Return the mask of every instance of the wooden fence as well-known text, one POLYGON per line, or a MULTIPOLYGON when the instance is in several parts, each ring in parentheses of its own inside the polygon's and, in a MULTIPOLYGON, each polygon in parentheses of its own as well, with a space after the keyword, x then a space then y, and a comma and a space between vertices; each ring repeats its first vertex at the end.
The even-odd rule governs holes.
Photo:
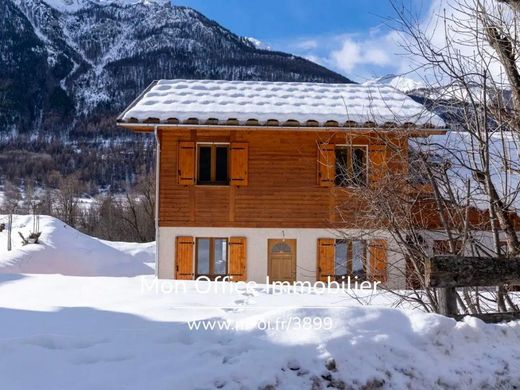
POLYGON ((426 287, 438 288, 438 295, 439 309, 441 314, 452 317, 459 320, 468 315, 479 318, 486 322, 497 322, 520 319, 520 312, 508 312, 473 314, 458 314, 456 288, 469 287, 496 286, 506 284, 520 285, 520 259, 450 256, 436 256, 426 260, 425 271, 426 287))

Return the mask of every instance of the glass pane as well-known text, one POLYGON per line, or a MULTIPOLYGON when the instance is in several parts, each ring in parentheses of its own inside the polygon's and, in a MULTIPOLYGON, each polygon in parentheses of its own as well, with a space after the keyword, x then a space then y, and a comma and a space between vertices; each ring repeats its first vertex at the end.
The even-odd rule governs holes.
POLYGON ((353 274, 357 274, 364 273, 364 268, 365 250, 365 241, 358 240, 356 241, 352 241, 352 260, 353 274))
POLYGON ((227 183, 228 179, 228 146, 220 146, 216 148, 216 182, 223 182, 227 183))
POLYGON ((215 258, 214 273, 216 275, 223 275, 227 273, 227 239, 215 239, 214 242, 215 248, 214 246, 215 253, 214 260, 215 258))
POLYGON ((211 146, 199 146, 199 159, 198 163, 199 169, 199 173, 198 182, 211 182, 211 146))
POLYGON ((353 150, 353 183, 357 185, 364 185, 366 182, 366 169, 365 154, 365 150, 361 148, 357 148, 353 150))
POLYGON ((347 148, 340 147, 335 149, 336 161, 336 171, 335 184, 339 186, 344 186, 348 185, 348 152, 347 148))
POLYGON ((209 249, 210 247, 210 239, 202 238, 197 239, 197 273, 200 275, 205 275, 209 274, 210 270, 209 271, 210 255, 209 249))
POLYGON ((291 253, 291 249, 290 246, 285 243, 281 242, 282 243, 278 243, 273 246, 272 251, 274 253, 285 253, 289 254, 291 253))
POLYGON ((347 255, 348 245, 347 241, 343 240, 337 240, 335 247, 335 275, 347 275, 347 255))

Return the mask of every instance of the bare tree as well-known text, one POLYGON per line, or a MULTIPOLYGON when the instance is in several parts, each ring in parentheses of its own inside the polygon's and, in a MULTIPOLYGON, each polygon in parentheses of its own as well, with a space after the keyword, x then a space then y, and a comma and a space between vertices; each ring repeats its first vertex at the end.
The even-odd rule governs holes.
MULTIPOLYGON (((477 289, 445 290, 428 288, 424 279, 424 261, 435 254, 474 255, 492 258, 498 256, 519 256, 520 244, 516 231, 520 221, 516 214, 520 185, 518 174, 520 170, 520 72, 518 66, 520 47, 518 36, 520 29, 519 2, 511 0, 457 0, 433 13, 426 24, 420 21, 413 9, 393 2, 397 18, 391 23, 400 34, 402 45, 427 86, 421 96, 427 107, 443 116, 449 128, 458 129, 445 135, 407 141, 408 148, 399 148, 397 143, 382 132, 378 135, 388 148, 387 162, 408 160, 406 170, 387 169, 377 183, 357 191, 364 204, 365 226, 388 231, 395 243, 394 249, 406 264, 389 264, 389 273, 402 274, 409 290, 390 290, 403 300, 413 302, 429 311, 439 312, 450 293, 455 295, 458 307, 451 309, 469 313, 483 312, 494 305, 501 311, 519 309, 504 286, 483 292, 477 289)), ((402 130, 402 138, 408 140, 406 130, 402 130)))
POLYGON ((151 241, 155 239, 155 176, 153 171, 146 174, 140 175, 135 186, 127 190, 125 194, 125 200, 123 204, 123 211, 121 218, 131 230, 138 241, 143 242, 151 241))
POLYGON ((13 214, 21 207, 22 201, 22 194, 19 188, 10 182, 6 182, 4 185, 4 200, 1 209, 3 213, 9 214, 13 214))
POLYGON ((155 180, 154 171, 138 176, 136 183, 129 187, 124 194, 105 194, 99 197, 95 203, 82 211, 80 225, 83 231, 101 238, 120 241, 141 242, 147 242, 155 240, 155 180))
POLYGON ((57 217, 66 223, 72 226, 76 226, 80 212, 79 205, 79 198, 82 192, 82 185, 75 174, 64 177, 60 177, 59 182, 59 187, 55 193, 55 205, 57 217))

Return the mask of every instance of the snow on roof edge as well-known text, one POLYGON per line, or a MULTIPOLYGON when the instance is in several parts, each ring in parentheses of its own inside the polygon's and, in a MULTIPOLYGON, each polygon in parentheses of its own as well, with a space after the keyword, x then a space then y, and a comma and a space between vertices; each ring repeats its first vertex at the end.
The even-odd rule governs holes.
POLYGON ((174 79, 176 80, 158 80, 151 83, 117 118, 118 123, 149 123, 205 125, 253 125, 287 126, 361 127, 418 127, 430 129, 447 129, 444 121, 434 113, 404 94, 387 85, 337 84, 296 82, 203 80, 174 79))

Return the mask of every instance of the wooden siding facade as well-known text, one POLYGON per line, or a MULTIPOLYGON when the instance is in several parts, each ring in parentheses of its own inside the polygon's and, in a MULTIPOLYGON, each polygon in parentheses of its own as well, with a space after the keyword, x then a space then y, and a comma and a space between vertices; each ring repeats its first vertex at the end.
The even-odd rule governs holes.
POLYGON ((334 185, 330 166, 325 168, 322 163, 325 152, 326 162, 333 150, 329 145, 362 145, 367 147, 367 177, 369 186, 377 185, 378 180, 389 170, 405 171, 408 140, 406 136, 386 130, 365 132, 347 131, 340 129, 328 131, 220 129, 202 128, 158 128, 158 135, 160 144, 159 217, 159 227, 168 227, 325 228, 335 227, 341 220, 337 212, 338 207, 342 208, 341 226, 360 228, 357 216, 362 203, 354 191, 334 185), (230 185, 197 185, 190 172, 186 173, 186 161, 182 161, 182 155, 194 158, 189 146, 205 142, 230 143, 232 150, 230 160, 230 172, 239 178, 231 178, 230 185))

